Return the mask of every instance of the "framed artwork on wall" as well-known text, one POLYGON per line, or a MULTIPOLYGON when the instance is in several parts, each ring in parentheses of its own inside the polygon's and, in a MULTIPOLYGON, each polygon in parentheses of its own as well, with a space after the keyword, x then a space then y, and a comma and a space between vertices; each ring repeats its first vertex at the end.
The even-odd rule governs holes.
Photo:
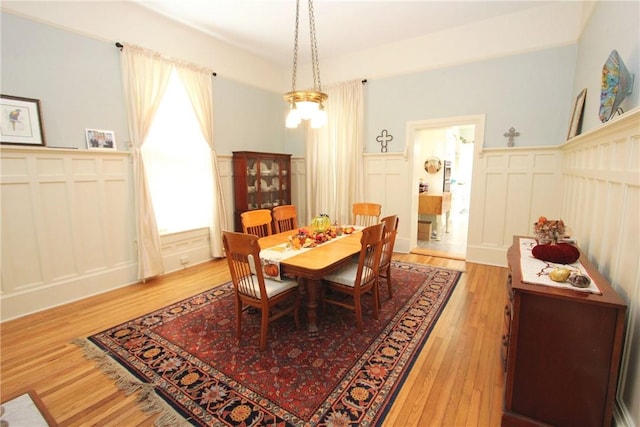
POLYGON ((45 145, 45 141, 40 111, 40 101, 37 99, 32 99, 1 94, 0 97, 0 142, 4 144, 43 146, 45 145))
POLYGON ((582 125, 584 107, 587 89, 585 87, 579 94, 576 99, 573 110, 570 123, 567 139, 568 140, 580 134, 582 125))
POLYGON ((91 150, 116 150, 116 144, 114 131, 110 130, 86 129, 85 132, 86 138, 87 148, 91 150))

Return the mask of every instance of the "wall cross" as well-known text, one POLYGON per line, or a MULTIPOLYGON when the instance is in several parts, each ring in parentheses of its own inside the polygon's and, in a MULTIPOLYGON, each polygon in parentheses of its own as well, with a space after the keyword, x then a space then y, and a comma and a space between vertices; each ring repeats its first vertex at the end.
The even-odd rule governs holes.
POLYGON ((376 137, 376 141, 380 143, 381 145, 381 152, 385 154, 388 150, 388 143, 392 141, 393 140, 393 136, 389 134, 387 130, 383 129, 380 135, 376 137))
POLYGON ((512 147, 514 146, 514 138, 520 136, 520 133, 516 131, 514 127, 511 127, 507 133, 504 133, 504 136, 509 138, 507 146, 512 147))

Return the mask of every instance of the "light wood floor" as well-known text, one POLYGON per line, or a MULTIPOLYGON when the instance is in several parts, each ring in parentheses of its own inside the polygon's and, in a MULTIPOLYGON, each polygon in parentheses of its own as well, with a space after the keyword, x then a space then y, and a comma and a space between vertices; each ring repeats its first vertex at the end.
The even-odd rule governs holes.
MULTIPOLYGON (((6 400, 30 389, 35 390, 59 426, 152 426, 157 415, 144 413, 137 407, 135 394, 127 396, 116 388, 115 384, 90 361, 84 358, 80 349, 70 342, 75 338, 87 336, 192 295, 230 279, 225 261, 221 260, 200 265, 141 284, 134 285, 1 324, 1 401, 6 400)), ((446 307, 386 418, 385 426, 498 426, 500 422, 504 379, 500 357, 500 340, 502 327, 506 269, 414 254, 395 254, 394 259, 428 264, 465 271, 446 307)))

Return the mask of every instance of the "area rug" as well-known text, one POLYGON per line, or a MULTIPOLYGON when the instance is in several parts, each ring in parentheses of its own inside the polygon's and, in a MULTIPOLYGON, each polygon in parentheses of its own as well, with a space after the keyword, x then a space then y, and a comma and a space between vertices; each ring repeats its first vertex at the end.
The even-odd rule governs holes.
POLYGON ((75 342, 84 348, 86 356, 99 361, 99 366, 115 380, 122 389, 138 393, 143 409, 162 412, 157 425, 311 426, 380 425, 391 404, 460 277, 461 272, 422 265, 394 261, 392 265, 393 298, 388 297, 384 278, 381 284, 381 307, 378 320, 373 319, 371 297, 365 297, 363 303, 364 331, 357 332, 354 313, 341 307, 327 306, 318 319, 319 333, 311 337, 304 327, 297 331, 292 318, 285 317, 271 323, 266 351, 259 352, 260 314, 243 313, 242 339, 236 340, 233 288, 230 282, 75 342))

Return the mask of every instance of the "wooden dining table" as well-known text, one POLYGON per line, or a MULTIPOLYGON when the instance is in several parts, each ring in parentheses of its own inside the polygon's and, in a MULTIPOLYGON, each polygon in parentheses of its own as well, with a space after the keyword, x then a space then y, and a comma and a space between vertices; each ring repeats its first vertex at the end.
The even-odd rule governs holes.
MULTIPOLYGON (((320 244, 312 249, 290 257, 280 261, 280 271, 282 275, 298 278, 302 295, 306 297, 307 319, 308 331, 313 334, 318 332, 317 313, 321 289, 321 279, 332 272, 351 261, 352 256, 359 253, 361 248, 360 240, 362 235, 360 231, 320 244)), ((259 243, 262 249, 270 248, 287 242, 290 236, 297 234, 297 230, 280 233, 260 238, 259 243)))

